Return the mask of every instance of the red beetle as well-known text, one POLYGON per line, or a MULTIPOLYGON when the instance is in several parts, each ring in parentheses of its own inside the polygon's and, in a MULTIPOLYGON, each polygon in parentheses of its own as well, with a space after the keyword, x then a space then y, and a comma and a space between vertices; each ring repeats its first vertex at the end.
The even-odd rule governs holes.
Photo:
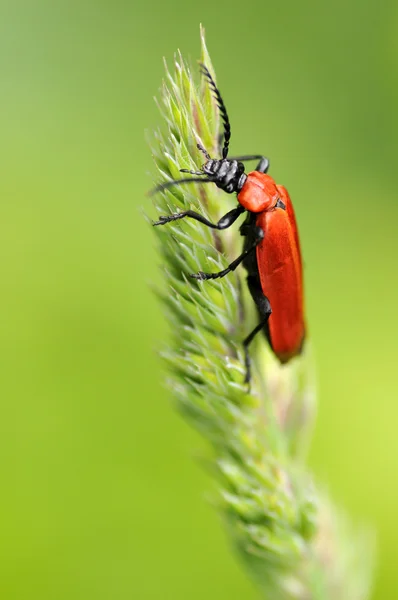
POLYGON ((248 273, 247 280, 250 292, 258 310, 260 322, 244 341, 246 373, 245 382, 250 381, 250 360, 248 348, 257 333, 263 330, 274 353, 281 363, 285 363, 301 352, 305 335, 302 266, 299 238, 293 206, 288 193, 284 187, 276 184, 272 177, 266 174, 269 167, 269 160, 260 155, 250 155, 227 159, 231 130, 228 115, 220 93, 207 68, 201 64, 202 70, 215 96, 224 125, 224 141, 221 159, 212 159, 202 146, 197 145, 207 159, 200 172, 181 170, 194 176, 164 183, 155 188, 154 192, 176 185, 191 182, 214 183, 227 193, 237 193, 238 206, 226 214, 216 223, 212 223, 201 215, 190 210, 162 217, 154 225, 156 226, 187 217, 194 219, 209 227, 220 230, 229 228, 245 210, 248 216, 239 230, 245 238, 243 253, 225 269, 216 273, 199 272, 190 276, 200 280, 213 279, 223 277, 243 263, 248 273), (242 163, 249 160, 259 160, 256 170, 246 174, 242 163))

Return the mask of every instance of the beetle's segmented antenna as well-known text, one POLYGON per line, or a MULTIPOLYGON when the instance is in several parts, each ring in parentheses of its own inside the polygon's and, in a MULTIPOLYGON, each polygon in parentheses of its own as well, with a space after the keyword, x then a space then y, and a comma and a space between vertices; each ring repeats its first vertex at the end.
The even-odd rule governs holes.
POLYGON ((205 148, 199 143, 197 143, 197 147, 204 155, 208 161, 212 159, 211 158, 209 154, 205 148))
POLYGON ((204 172, 200 171, 195 171, 187 169, 180 169, 180 172, 198 176, 204 176, 205 174, 204 172))
POLYGON ((227 111, 224 103, 220 93, 209 71, 206 66, 202 63, 200 63, 201 71, 204 76, 208 79, 210 87, 214 95, 219 109, 224 126, 224 143, 222 151, 222 158, 225 159, 228 155, 229 143, 231 135, 231 128, 229 119, 227 111))

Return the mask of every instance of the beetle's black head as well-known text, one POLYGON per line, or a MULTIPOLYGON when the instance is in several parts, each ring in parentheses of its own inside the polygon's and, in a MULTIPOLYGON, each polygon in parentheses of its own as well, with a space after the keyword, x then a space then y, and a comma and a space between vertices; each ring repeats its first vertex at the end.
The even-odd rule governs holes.
POLYGON ((242 162, 227 159, 231 134, 231 128, 226 108, 219 91, 209 71, 205 65, 200 64, 202 73, 207 79, 218 106, 224 127, 223 135, 224 141, 220 159, 212 159, 209 154, 201 144, 197 144, 198 149, 204 154, 207 159, 199 171, 193 171, 181 168, 181 172, 190 174, 195 177, 186 178, 165 182, 154 189, 152 193, 177 185, 184 183, 192 182, 215 183, 217 187, 228 193, 239 192, 245 182, 247 177, 244 171, 244 166, 242 162))
POLYGON ((224 158, 219 160, 210 158, 202 167, 203 174, 207 176, 209 180, 215 183, 217 187, 228 193, 238 192, 243 186, 247 177, 244 171, 244 167, 243 163, 236 160, 224 158))

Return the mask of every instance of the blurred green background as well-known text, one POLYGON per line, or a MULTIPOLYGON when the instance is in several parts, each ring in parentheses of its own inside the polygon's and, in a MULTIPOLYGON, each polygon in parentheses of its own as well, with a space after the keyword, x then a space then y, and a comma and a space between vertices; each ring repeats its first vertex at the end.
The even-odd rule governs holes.
POLYGON ((310 457, 312 468, 357 521, 372 521, 378 529, 379 558, 373 599, 395 599, 398 582, 396 539, 398 532, 398 397, 397 145, 398 133, 398 4, 394 1, 337 0, 331 4, 314 0, 252 3, 245 12, 237 1, 188 3, 181 1, 141 3, 124 0, 4 0, 0 2, 0 110, 1 398, 0 595, 2 599, 227 599, 256 598, 256 592, 231 555, 218 518, 204 496, 212 485, 193 458, 202 451, 201 440, 175 415, 169 403, 155 351, 168 331, 147 283, 159 281, 152 234, 140 213, 150 181, 151 158, 143 133, 161 122, 153 100, 163 77, 162 56, 171 59, 177 47, 194 60, 199 56, 199 21, 205 24, 208 44, 231 117, 233 133, 232 153, 263 152, 271 158, 271 174, 288 188, 295 202, 305 259, 308 319, 317 365, 320 411, 310 457))

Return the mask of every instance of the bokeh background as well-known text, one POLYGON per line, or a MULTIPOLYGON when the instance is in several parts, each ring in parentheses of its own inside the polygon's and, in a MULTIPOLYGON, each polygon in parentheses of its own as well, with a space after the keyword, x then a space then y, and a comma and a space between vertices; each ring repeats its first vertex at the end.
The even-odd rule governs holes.
POLYGON ((147 284, 160 281, 152 234, 140 213, 150 181, 151 158, 143 133, 161 122, 153 100, 163 76, 162 56, 171 59, 177 47, 194 60, 199 56, 199 21, 205 24, 208 44, 233 123, 233 153, 263 152, 271 158, 271 175, 287 186, 295 202, 305 259, 308 319, 317 366, 319 413, 310 459, 312 469, 357 521, 373 522, 378 531, 379 555, 373 600, 397 598, 398 470, 398 321, 397 148, 398 130, 398 5, 394 0, 270 1, 243 6, 236 1, 188 3, 178 0, 143 2, 120 0, 1 0, 0 5, 0 185, 1 325, 0 370, 1 392, 0 596, 3 600, 26 599, 256 599, 256 592, 231 554, 216 514, 204 497, 211 484, 194 459, 202 450, 201 440, 172 412, 155 350, 163 342, 168 327, 147 284))

